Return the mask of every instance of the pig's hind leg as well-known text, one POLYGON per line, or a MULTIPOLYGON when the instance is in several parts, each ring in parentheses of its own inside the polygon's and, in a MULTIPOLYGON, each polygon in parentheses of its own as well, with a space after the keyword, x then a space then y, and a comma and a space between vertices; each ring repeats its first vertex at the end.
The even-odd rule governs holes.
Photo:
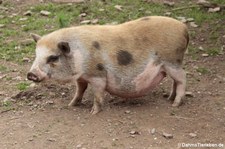
POLYGON ((80 104, 82 100, 84 93, 88 86, 88 83, 86 82, 82 82, 76 81, 76 92, 74 97, 69 104, 69 106, 75 106, 80 104))
POLYGON ((186 74, 184 70, 180 67, 165 66, 166 73, 174 80, 172 89, 171 93, 169 97, 170 100, 174 100, 173 104, 171 105, 175 107, 176 107, 180 105, 182 101, 181 101, 184 95, 185 95, 186 81, 186 74))

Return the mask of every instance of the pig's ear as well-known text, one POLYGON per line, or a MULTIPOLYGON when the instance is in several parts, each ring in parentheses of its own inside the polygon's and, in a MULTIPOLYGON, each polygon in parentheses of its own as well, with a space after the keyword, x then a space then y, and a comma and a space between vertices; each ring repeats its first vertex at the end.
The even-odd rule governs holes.
POLYGON ((33 38, 35 42, 38 42, 39 39, 40 41, 41 37, 42 36, 35 34, 32 33, 30 34, 32 38, 33 38))
POLYGON ((68 42, 65 42, 63 41, 58 43, 58 47, 63 54, 69 54, 70 52, 70 47, 68 42))

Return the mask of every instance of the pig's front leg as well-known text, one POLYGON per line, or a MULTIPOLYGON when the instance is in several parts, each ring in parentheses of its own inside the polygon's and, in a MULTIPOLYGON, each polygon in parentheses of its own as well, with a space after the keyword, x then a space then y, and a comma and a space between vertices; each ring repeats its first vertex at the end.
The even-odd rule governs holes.
POLYGON ((94 101, 93 106, 91 112, 92 115, 99 113, 102 109, 102 107, 104 103, 104 94, 106 86, 106 79, 102 78, 93 78, 90 83, 91 83, 93 91, 94 91, 94 101))
POLYGON ((69 106, 73 106, 78 105, 81 103, 84 93, 88 86, 88 83, 86 82, 82 82, 76 81, 76 92, 74 97, 69 104, 69 106))

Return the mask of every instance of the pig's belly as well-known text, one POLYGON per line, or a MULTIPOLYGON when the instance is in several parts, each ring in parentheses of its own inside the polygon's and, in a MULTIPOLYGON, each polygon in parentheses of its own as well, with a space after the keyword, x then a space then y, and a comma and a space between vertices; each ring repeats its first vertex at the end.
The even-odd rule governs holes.
MULTIPOLYGON (((165 76, 166 78, 166 73, 162 71, 150 80, 144 79, 146 78, 140 78, 143 80, 147 80, 142 84, 144 85, 139 84, 143 82, 134 82, 135 78, 133 78, 130 80, 125 81, 121 81, 121 78, 117 78, 116 80, 116 77, 112 75, 109 75, 107 79, 107 83, 106 90, 111 94, 126 98, 134 98, 143 96, 147 94, 162 81, 165 76)), ((125 78, 124 80, 126 80, 125 78)))

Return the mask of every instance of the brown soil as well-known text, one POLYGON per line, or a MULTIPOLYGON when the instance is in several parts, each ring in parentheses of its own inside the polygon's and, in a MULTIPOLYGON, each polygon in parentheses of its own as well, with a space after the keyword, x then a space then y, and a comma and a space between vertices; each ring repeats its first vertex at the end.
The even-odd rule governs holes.
MULTIPOLYGON (((0 97, 1 101, 5 100, 10 97, 13 103, 9 109, 0 105, 0 148, 21 148, 25 149, 36 148, 68 149, 72 148, 95 149, 109 149, 113 148, 126 149, 140 149, 160 148, 171 149, 178 148, 178 143, 202 143, 223 144, 225 149, 225 68, 225 59, 224 55, 204 57, 199 52, 197 60, 191 60, 191 56, 187 54, 185 58, 185 68, 188 73, 187 78, 188 78, 187 91, 192 92, 193 97, 186 96, 182 105, 178 108, 173 108, 163 95, 168 94, 170 90, 171 82, 168 78, 148 96, 136 99, 124 99, 106 94, 106 103, 102 112, 94 116, 89 113, 93 102, 93 95, 90 86, 87 90, 81 106, 70 108, 67 106, 73 96, 75 89, 74 85, 61 85, 54 83, 39 84, 22 92, 15 90, 15 85, 26 78, 26 72, 32 64, 30 62, 23 66, 1 60, 0 64, 7 66, 11 71, 0 73, 0 76, 5 75, 16 79, 8 81, 5 79, 0 79, 0 97), (205 74, 201 74, 195 70, 198 67, 205 67, 209 71, 205 74), (162 136, 163 132, 172 134, 174 138, 168 139, 162 136), (151 134, 152 128, 156 129, 155 133, 151 134), (196 134, 198 136, 191 136, 190 133, 196 134)), ((199 36, 207 37, 199 31, 199 36)), ((198 39, 195 39, 195 44, 199 43, 198 39)), ((225 31, 221 31, 223 36, 225 31)))

